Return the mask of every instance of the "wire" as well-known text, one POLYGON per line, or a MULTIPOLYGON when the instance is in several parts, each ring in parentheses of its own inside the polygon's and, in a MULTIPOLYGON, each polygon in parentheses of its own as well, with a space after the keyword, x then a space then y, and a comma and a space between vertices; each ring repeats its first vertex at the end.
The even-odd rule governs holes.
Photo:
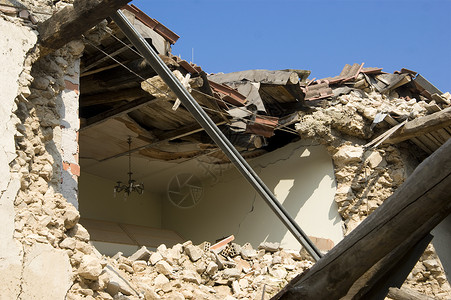
POLYGON ((128 48, 142 58, 144 58, 141 53, 137 51, 132 47, 128 44, 124 42, 119 38, 115 36, 112 32, 108 31, 103 28, 102 29, 103 31, 107 33, 112 37, 118 41, 126 47, 128 48))
MULTIPOLYGON (((102 30, 118 41, 126 47, 128 48, 139 56, 139 57, 144 58, 141 53, 137 51, 132 47, 113 34, 113 33, 102 28, 102 30)), ((221 99, 216 98, 215 100, 221 102, 226 105, 228 105, 241 110, 245 112, 250 112, 246 108, 240 107, 233 104, 225 101, 221 99)), ((263 119, 268 120, 272 120, 271 118, 264 115, 259 115, 254 112, 251 113, 255 116, 258 116, 263 119)), ((113 59, 114 59, 117 63, 122 64, 119 62, 107 53, 99 49, 103 53, 113 59)), ((166 93, 157 88, 151 84, 151 85, 164 94, 169 97, 170 96, 166 93)), ((134 74, 143 80, 145 80, 144 78, 132 71, 134 74)), ((279 129, 275 126, 271 128, 277 129, 279 129)), ((98 47, 97 47, 91 43, 94 47, 98 49, 98 47)), ((268 126, 270 125, 262 124, 261 125, 268 126)), ((128 69, 125 65, 124 67, 128 69)), ((245 120, 247 119, 242 119, 245 120)))
MULTIPOLYGON (((114 57, 97 46, 88 39, 83 36, 84 40, 99 51, 136 76, 154 88, 159 92, 170 98, 172 97, 167 92, 163 91, 159 88, 153 84, 147 79, 143 78, 142 76, 131 69, 114 57)), ((226 114, 232 117, 243 121, 248 124, 253 122, 251 120, 240 117, 235 117, 226 111, 221 111, 209 108, 201 105, 203 109, 213 112, 221 114, 226 114)), ((292 129, 274 126, 267 124, 259 124, 259 125, 270 128, 274 130, 279 130, 291 133, 298 135, 296 131, 292 129)), ((131 50, 136 53, 141 57, 143 57, 142 55, 120 39, 113 34, 105 30, 104 31, 106 32, 131 50)), ((248 113, 250 111, 245 108, 240 107, 220 99, 215 98, 216 101, 219 101, 225 104, 241 110, 248 113)), ((252 111, 252 115, 257 116, 265 120, 273 121, 274 120, 264 115, 259 115, 252 111)))

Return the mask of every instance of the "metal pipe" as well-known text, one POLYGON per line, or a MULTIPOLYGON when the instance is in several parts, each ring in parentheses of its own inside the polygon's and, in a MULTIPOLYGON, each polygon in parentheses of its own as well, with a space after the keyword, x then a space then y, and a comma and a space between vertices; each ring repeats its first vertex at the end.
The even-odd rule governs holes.
POLYGON ((275 197, 272 193, 220 130, 181 83, 173 74, 147 42, 133 26, 128 20, 122 12, 119 10, 111 17, 130 41, 143 56, 150 65, 180 100, 186 108, 194 117, 223 152, 260 195, 287 228, 317 262, 322 256, 322 254, 275 197))

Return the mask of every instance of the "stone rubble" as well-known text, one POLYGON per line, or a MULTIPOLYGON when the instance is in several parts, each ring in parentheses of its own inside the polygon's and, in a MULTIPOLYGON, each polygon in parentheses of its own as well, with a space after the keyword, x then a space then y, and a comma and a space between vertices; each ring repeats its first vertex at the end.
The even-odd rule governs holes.
MULTIPOLYGON (((112 258, 88 256, 82 256, 80 266, 77 270, 77 275, 80 282, 72 287, 68 299, 77 299, 79 294, 89 295, 97 299, 242 299, 261 299, 263 292, 262 286, 265 286, 264 299, 268 299, 278 291, 298 274, 311 267, 313 263, 306 257, 297 252, 280 249, 277 244, 262 243, 260 250, 255 250, 248 246, 242 251, 253 250, 257 253, 253 258, 244 258, 240 252, 232 255, 224 255, 227 251, 217 254, 212 251, 194 245, 189 241, 183 244, 178 244, 169 249, 162 245, 146 259, 135 259, 148 250, 143 247, 128 258, 119 253, 112 258), (103 272, 99 272, 99 267, 103 261, 106 265, 103 272), (152 257, 160 257, 159 262, 152 261, 152 257), (97 273, 97 278, 90 277, 97 273), (85 265, 92 266, 88 269, 85 265), (196 255, 192 256, 194 251, 196 255)), ((232 247, 239 246, 233 243, 232 247)))
MULTIPOLYGON (((429 114, 427 107, 437 104, 432 101, 428 103, 422 100, 398 98, 395 91, 388 95, 375 92, 353 91, 348 94, 339 96, 330 101, 328 107, 318 107, 312 112, 300 112, 296 128, 301 137, 313 139, 325 145, 333 160, 337 185, 335 197, 339 212, 344 222, 344 235, 348 234, 376 209, 400 186, 424 156, 422 152, 414 147, 409 147, 404 144, 389 145, 383 144, 375 148, 368 148, 364 146, 372 139, 392 127, 383 121, 375 126, 372 123, 378 113, 388 113, 398 116, 402 119, 419 117, 429 114)), ((451 295, 451 288, 445 277, 443 269, 431 243, 404 284, 438 299, 449 299, 451 295), (426 265, 435 267, 434 272, 430 272, 426 265)), ((441 97, 450 100, 449 93, 444 93, 441 97)), ((441 104, 441 108, 447 108, 450 104, 441 104)))
MULTIPOLYGON (((84 45, 81 41, 75 41, 37 62, 38 54, 32 50, 25 60, 15 103, 18 122, 15 139, 16 157, 10 164, 11 172, 19 177, 20 187, 14 201, 15 213, 14 239, 21 247, 21 260, 24 265, 20 299, 31 299, 32 293, 25 286, 37 277, 25 265, 38 257, 45 263, 58 262, 59 269, 70 268, 59 273, 63 289, 70 289, 65 299, 263 299, 268 299, 296 276, 314 265, 305 254, 280 248, 277 243, 263 243, 255 250, 248 244, 241 246, 234 244, 219 253, 212 252, 206 247, 194 245, 190 241, 168 248, 162 244, 155 253, 143 248, 128 258, 118 254, 111 258, 101 256, 89 242, 89 233, 78 221, 80 216, 76 208, 61 195, 62 162, 58 160, 55 138, 61 134, 60 96, 66 85, 63 78, 76 75, 75 62, 82 53, 84 45)), ((345 222, 344 232, 348 234, 400 186, 414 167, 412 153, 402 146, 381 145, 376 149, 367 149, 363 147, 374 134, 389 128, 382 123, 372 129, 372 123, 378 112, 392 112, 405 117, 417 117, 427 114, 430 103, 398 98, 395 92, 385 95, 374 92, 354 92, 337 97, 327 108, 317 108, 312 112, 301 112, 296 127, 301 137, 313 138, 326 145, 334 161, 337 184, 336 203, 345 222)), ((430 244, 422 257, 411 272, 405 285, 438 299, 451 298, 451 289, 433 248, 430 244)), ((21 1, 41 19, 73 1, 28 1, 21 1)), ((441 96, 450 101, 451 97, 448 93, 441 96)), ((13 18, 3 16, 7 20, 18 22, 13 18)), ((95 39, 95 29, 90 36, 95 39)))

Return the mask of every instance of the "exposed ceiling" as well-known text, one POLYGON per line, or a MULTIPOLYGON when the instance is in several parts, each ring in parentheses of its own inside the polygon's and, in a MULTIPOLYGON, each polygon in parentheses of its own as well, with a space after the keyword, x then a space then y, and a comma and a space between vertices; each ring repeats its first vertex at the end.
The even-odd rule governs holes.
MULTIPOLYGON (((113 180, 127 174, 128 137, 132 138, 131 150, 134 177, 145 181, 146 187, 164 185, 175 173, 188 170, 202 174, 206 171, 194 168, 202 160, 211 164, 221 164, 229 162, 182 104, 175 109, 176 97, 153 70, 135 50, 113 22, 102 33, 95 35, 98 40, 88 39, 81 63, 80 94, 80 109, 81 127, 79 140, 82 171, 113 180)), ((274 71, 258 70, 209 76, 200 67, 165 52, 161 43, 174 43, 174 35, 166 28, 158 41, 155 37, 148 40, 166 64, 186 86, 195 99, 244 157, 249 158, 264 154, 278 142, 273 138, 275 131, 290 125, 297 110, 305 108, 299 82, 307 78, 309 71, 295 70, 274 71)), ((151 36, 149 22, 154 22, 139 14, 139 10, 127 15, 144 36, 151 36)), ((288 140, 298 137, 293 130, 288 140)))

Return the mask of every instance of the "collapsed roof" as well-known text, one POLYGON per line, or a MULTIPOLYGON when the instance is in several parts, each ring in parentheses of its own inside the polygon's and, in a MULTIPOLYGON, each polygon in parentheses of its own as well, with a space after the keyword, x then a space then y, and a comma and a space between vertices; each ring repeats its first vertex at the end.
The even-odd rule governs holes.
MULTIPOLYGON (((171 54, 169 45, 177 41, 177 35, 133 6, 127 6, 125 12, 167 65, 189 90, 191 94, 245 158, 259 156, 299 137, 292 125, 298 121, 298 112, 311 110, 318 106, 322 106, 342 95, 357 92, 363 96, 373 91, 402 99, 409 105, 420 103, 431 113, 436 112, 449 105, 450 99, 416 72, 406 69, 391 74, 383 72, 381 68, 368 68, 361 64, 346 65, 338 76, 309 81, 310 70, 253 70, 223 74, 208 74, 199 66, 171 54)), ((212 163, 228 162, 194 118, 179 102, 177 98, 113 23, 109 23, 100 33, 86 35, 87 44, 81 66, 80 116, 82 121, 80 145, 84 156, 102 161, 128 154, 126 141, 128 136, 134 137, 132 154, 154 160, 181 162, 200 156, 207 156, 212 163)), ((428 154, 437 149, 449 136, 451 129, 444 125, 439 131, 412 140, 428 154)), ((396 111, 380 111, 375 120, 375 124, 384 120, 392 125, 416 116, 399 115, 396 111)))

